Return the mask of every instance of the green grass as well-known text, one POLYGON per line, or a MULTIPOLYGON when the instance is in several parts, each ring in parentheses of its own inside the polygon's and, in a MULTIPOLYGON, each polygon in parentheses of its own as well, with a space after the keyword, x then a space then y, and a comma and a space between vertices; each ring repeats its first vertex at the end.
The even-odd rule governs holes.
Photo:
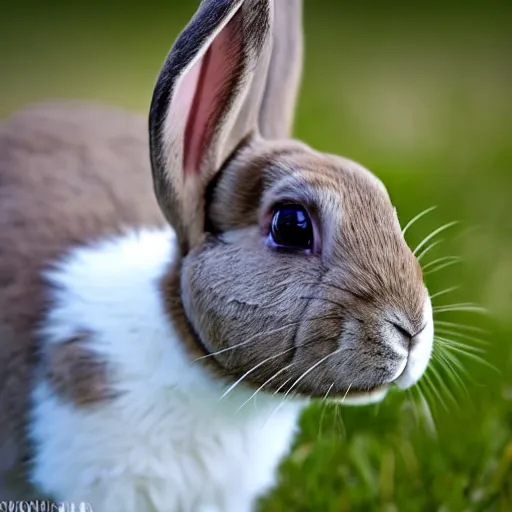
MULTIPOLYGON (((486 329, 486 354, 477 354, 497 370, 455 351, 465 370, 457 370, 462 383, 449 370, 446 358, 439 360, 430 372, 431 387, 423 390, 429 405, 421 404, 417 390, 412 394, 393 392, 381 405, 361 408, 312 406, 302 417, 300 433, 287 460, 282 463, 278 487, 260 502, 263 511, 512 511, 512 219, 510 203, 512 196, 512 75, 509 33, 510 8, 503 3, 466 2, 423 6, 332 1, 306 2, 307 55, 304 82, 296 127, 297 135, 318 149, 345 155, 364 163, 386 183, 403 223, 431 204, 439 206, 412 227, 407 236, 412 248, 436 227, 456 219, 461 223, 439 236, 444 241, 429 253, 423 264, 445 256, 462 256, 462 262, 426 276, 432 294, 459 284, 459 289, 436 298, 436 305, 475 301, 489 309, 489 314, 441 312, 436 319, 486 329)), ((155 77, 172 40, 194 9, 195 2, 150 0, 146 2, 88 4, 24 2, 3 11, 0 21, 1 116, 27 103, 49 97, 73 97, 97 99, 145 112, 149 103, 155 77)), ((459 336, 475 348, 481 346, 459 336)))

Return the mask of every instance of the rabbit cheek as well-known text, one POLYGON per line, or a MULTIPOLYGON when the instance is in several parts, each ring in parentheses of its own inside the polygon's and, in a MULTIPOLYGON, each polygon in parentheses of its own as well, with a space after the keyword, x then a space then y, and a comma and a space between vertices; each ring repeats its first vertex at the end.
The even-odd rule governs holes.
MULTIPOLYGON (((204 345, 220 364, 234 377, 252 370, 246 381, 261 384, 289 363, 294 357, 299 324, 306 305, 307 284, 301 284, 299 277, 304 275, 307 263, 300 258, 292 259, 271 253, 264 245, 257 228, 251 228, 231 237, 228 242, 224 240, 215 240, 201 249, 188 255, 184 261, 181 274, 181 289, 183 305, 187 316, 204 345), (297 271, 297 278, 290 277, 297 271)), ((284 377, 290 375, 283 370, 272 382, 270 387, 278 387, 284 377)))

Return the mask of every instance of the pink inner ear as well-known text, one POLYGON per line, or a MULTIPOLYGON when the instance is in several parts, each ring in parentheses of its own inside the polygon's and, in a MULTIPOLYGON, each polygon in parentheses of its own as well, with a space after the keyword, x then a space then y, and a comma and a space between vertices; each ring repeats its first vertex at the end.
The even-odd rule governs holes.
POLYGON ((215 38, 206 52, 192 67, 183 78, 170 106, 180 110, 178 114, 186 116, 187 120, 184 132, 183 149, 183 169, 185 174, 199 174, 201 170, 201 165, 206 153, 210 148, 212 141, 221 121, 228 110, 236 87, 243 51, 240 34, 242 18, 238 11, 228 23, 215 38))
MULTIPOLYGON (((174 118, 173 130, 181 130, 184 126, 185 133, 188 131, 188 122, 184 123, 189 117, 192 109, 202 67, 202 59, 199 58, 177 84, 177 89, 172 99, 168 114, 174 118)), ((187 159, 186 155, 187 151, 187 140, 185 134, 184 148, 184 162, 182 162, 183 168, 185 170, 184 166, 187 159)), ((180 141, 184 138, 180 135, 179 139, 180 141)))

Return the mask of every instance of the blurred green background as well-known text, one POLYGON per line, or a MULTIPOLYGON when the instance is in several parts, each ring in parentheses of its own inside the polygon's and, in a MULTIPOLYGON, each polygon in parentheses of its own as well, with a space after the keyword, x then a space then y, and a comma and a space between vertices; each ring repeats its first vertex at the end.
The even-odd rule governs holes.
MULTIPOLYGON (((387 185, 402 223, 433 204, 439 207, 421 219, 407 234, 413 247, 435 228, 455 219, 461 223, 441 235, 443 241, 425 257, 425 264, 440 257, 458 255, 464 261, 426 276, 432 294, 459 284, 460 289, 433 299, 437 305, 477 301, 489 310, 488 316, 464 312, 441 312, 435 319, 487 330, 477 335, 490 342, 481 356, 495 369, 455 351, 465 370, 455 367, 462 383, 439 364, 424 392, 428 406, 419 399, 419 393, 392 393, 382 405, 362 408, 312 406, 302 418, 302 430, 289 457, 282 465, 278 487, 261 502, 261 511, 512 511, 512 248, 512 51, 512 2, 389 3, 305 0, 306 51, 305 72, 295 134, 318 149, 349 156, 373 170, 387 185)), ((157 73, 174 38, 195 10, 196 2, 187 0, 106 2, 29 1, 3 4, 0 19, 0 117, 5 116, 28 103, 47 98, 93 98, 146 113, 157 73)), ((480 347, 460 334, 475 335, 474 331, 454 326, 452 339, 480 347)))

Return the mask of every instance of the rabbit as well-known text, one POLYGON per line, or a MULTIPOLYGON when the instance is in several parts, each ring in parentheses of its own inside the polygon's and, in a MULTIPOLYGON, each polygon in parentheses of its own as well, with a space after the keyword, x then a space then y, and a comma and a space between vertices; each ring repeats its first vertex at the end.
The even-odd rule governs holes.
POLYGON ((407 389, 421 378, 429 364, 433 341, 432 308, 419 263, 404 240, 395 208, 383 183, 367 169, 347 158, 321 153, 290 137, 302 74, 303 25, 301 0, 204 0, 171 49, 156 82, 148 122, 119 109, 76 103, 52 103, 25 109, 0 126, 0 339, 1 355, 0 498, 87 502, 96 512, 250 512, 260 496, 275 486, 277 466, 290 449, 301 413, 314 397, 356 405, 381 401, 392 386, 407 389))

